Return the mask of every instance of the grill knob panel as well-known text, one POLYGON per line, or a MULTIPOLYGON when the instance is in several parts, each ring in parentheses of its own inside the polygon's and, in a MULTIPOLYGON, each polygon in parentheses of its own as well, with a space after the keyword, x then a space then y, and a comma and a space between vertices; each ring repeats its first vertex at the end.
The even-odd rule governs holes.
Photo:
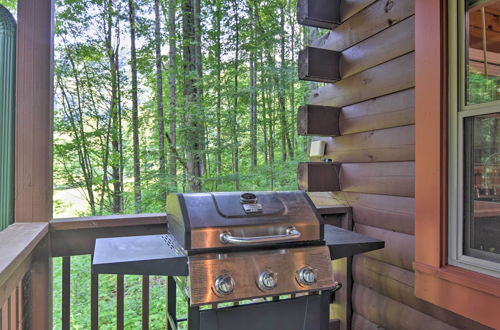
POLYGON ((317 281, 317 271, 311 267, 307 266, 302 268, 297 272, 296 276, 297 280, 301 285, 305 286, 309 286, 315 284, 317 281))
POLYGON ((277 285, 277 274, 269 270, 262 271, 259 275, 257 282, 259 288, 263 291, 270 290, 274 289, 277 285))
POLYGON ((230 294, 234 291, 235 286, 235 282, 233 278, 228 274, 223 274, 221 275, 220 275, 215 279, 214 286, 216 293, 221 296, 226 296, 230 294))

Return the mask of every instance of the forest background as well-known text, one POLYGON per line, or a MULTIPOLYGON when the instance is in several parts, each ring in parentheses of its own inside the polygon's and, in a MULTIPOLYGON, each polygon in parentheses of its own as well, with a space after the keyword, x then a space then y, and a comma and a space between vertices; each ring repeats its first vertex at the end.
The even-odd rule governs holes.
MULTIPOLYGON (((164 212, 166 194, 173 192, 267 190, 297 189, 296 170, 298 162, 306 160, 309 140, 296 134, 296 115, 298 106, 305 103, 313 84, 297 81, 297 52, 319 35, 320 31, 297 25, 295 0, 56 0, 54 72, 54 218, 115 214, 164 212)), ((90 325, 90 256, 72 257, 71 322, 74 329, 87 329, 90 325)), ((100 275, 100 328, 115 328, 116 276, 100 275)), ((141 279, 136 276, 125 276, 126 328, 134 329, 141 323, 141 279)), ((163 278, 151 277, 151 329, 163 328, 165 323, 165 282, 163 278)), ((54 328, 60 328, 61 298, 61 259, 54 257, 54 328)), ((0 0, 0 4, 15 12, 17 0, 0 0)), ((180 303, 180 314, 185 313, 184 306, 180 303)))

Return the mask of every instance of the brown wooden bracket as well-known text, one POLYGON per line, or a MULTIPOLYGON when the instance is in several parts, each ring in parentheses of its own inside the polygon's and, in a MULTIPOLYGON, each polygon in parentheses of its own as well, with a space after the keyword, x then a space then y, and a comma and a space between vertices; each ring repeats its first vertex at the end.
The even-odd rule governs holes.
POLYGON ((339 176, 341 164, 337 163, 315 162, 304 162, 299 164, 297 177, 299 189, 310 192, 318 192, 339 191, 340 187, 339 176))
POLYGON ((340 17, 340 0, 299 0, 297 6, 297 11, 298 23, 304 25, 321 28, 332 29, 341 24, 340 17))
POLYGON ((311 47, 307 47, 299 52, 298 67, 299 79, 309 81, 332 83, 341 80, 339 64, 341 53, 335 51, 319 48, 311 47))
POLYGON ((308 105, 301 106, 298 111, 297 124, 298 135, 305 136, 340 136, 339 120, 341 109, 342 108, 306 104, 308 105))

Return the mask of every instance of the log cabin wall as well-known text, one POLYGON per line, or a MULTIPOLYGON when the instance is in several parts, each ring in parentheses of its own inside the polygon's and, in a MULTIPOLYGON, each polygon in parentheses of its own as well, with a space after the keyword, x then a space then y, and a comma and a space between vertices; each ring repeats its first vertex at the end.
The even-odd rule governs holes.
MULTIPOLYGON (((299 78, 328 83, 311 92, 309 103, 300 109, 298 117, 299 133, 303 135, 321 135, 326 144, 325 158, 337 164, 301 164, 298 175, 300 188, 310 191, 315 204, 325 206, 339 204, 352 206, 354 231, 386 241, 385 249, 355 256, 343 274, 352 272, 351 305, 344 306, 350 319, 341 320, 341 328, 364 329, 455 329, 483 329, 482 325, 414 297, 414 276, 412 265, 414 258, 414 197, 415 125, 415 33, 414 0, 299 0, 299 18, 301 24, 322 27, 331 26, 332 30, 313 42, 299 56, 299 78), (316 20, 313 13, 323 6, 331 11, 332 2, 336 3, 337 13, 331 15, 330 22, 320 10, 322 17, 316 20), (325 191, 324 187, 338 187, 337 191, 325 191), (326 176, 324 172, 329 170, 337 172, 326 176), (336 182, 324 182, 325 177, 336 182)), ((315 158, 310 162, 321 162, 315 158)))

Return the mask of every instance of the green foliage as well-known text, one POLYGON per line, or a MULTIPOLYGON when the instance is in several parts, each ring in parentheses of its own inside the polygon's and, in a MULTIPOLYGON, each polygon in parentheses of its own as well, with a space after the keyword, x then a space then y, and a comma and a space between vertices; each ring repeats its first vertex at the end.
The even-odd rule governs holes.
POLYGON ((17 0, 0 0, 0 5, 1 5, 8 9, 12 11, 15 11, 17 8, 17 0))
MULTIPOLYGON (((138 121, 133 122, 132 57, 128 0, 56 0, 55 48, 54 179, 55 196, 54 213, 58 217, 100 215, 113 213, 163 212, 166 192, 190 192, 191 173, 188 169, 190 159, 195 159, 203 170, 198 179, 203 191, 260 190, 296 190, 296 169, 299 161, 305 161, 308 139, 296 135, 296 107, 306 101, 311 86, 296 79, 296 55, 307 35, 295 19, 296 1, 274 0, 265 1, 201 0, 200 33, 191 38, 182 27, 182 1, 175 1, 176 10, 175 39, 168 38, 169 0, 160 0, 160 32, 163 99, 157 99, 156 46, 154 0, 135 0, 138 92, 138 121), (165 168, 170 169, 171 156, 175 156, 177 174, 160 177, 162 162, 158 132, 161 122, 168 133, 175 123, 176 148, 165 142, 165 168), (139 127, 139 162, 134 162, 133 124, 139 127), (202 47, 197 60, 185 56, 184 48, 191 45, 202 47), (173 39, 177 48, 173 68, 169 67, 168 48, 173 39), (140 169, 140 205, 136 202, 137 194, 135 182, 137 169, 140 169), (175 88, 175 106, 171 105, 169 88, 175 88), (252 166, 252 150, 255 146, 257 166, 252 166), (157 106, 163 104, 164 116, 159 118, 157 106), (173 76, 175 84, 168 82, 173 76)), ((90 260, 88 256, 72 257, 71 322, 74 329, 90 329, 90 260)), ((100 328, 106 329, 116 327, 116 280, 114 276, 101 275, 99 291, 100 328)), ((138 276, 125 276, 125 324, 127 329, 140 328, 141 312, 141 282, 138 276)), ((163 278, 151 277, 151 329, 165 328, 165 284, 163 278)), ((60 329, 61 297, 61 260, 54 259, 54 326, 60 329)), ((179 302, 179 315, 186 314, 185 306, 179 302)))

